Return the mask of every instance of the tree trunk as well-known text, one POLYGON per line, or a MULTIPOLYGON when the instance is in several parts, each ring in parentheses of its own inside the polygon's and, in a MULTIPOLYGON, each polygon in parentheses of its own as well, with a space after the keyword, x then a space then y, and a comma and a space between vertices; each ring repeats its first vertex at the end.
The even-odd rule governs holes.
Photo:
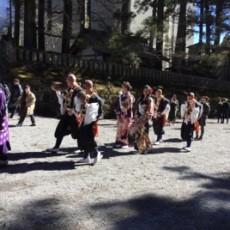
POLYGON ((209 0, 205 0, 205 12, 206 28, 206 45, 207 43, 206 51, 207 55, 210 51, 211 39, 211 16, 212 18, 210 10, 210 4, 209 0))
POLYGON ((199 43, 202 43, 204 34, 203 27, 204 21, 203 23, 204 13, 204 0, 200 0, 200 17, 199 21, 200 19, 199 24, 199 43))
POLYGON ((30 49, 35 48, 35 50, 37 45, 36 38, 36 21, 35 23, 36 15, 36 11, 35 0, 24 0, 24 45, 25 47, 30 49))
POLYGON ((152 19, 150 31, 150 37, 149 48, 152 49, 153 49, 154 42, 155 36, 155 27, 153 30, 153 26, 156 22, 156 14, 157 10, 156 6, 156 2, 155 0, 152 6, 152 19))
POLYGON ((185 57, 186 43, 186 12, 188 0, 180 0, 180 7, 179 18, 177 35, 175 49, 175 54, 173 66, 174 70, 178 72, 181 72, 181 69, 182 63, 185 57))
POLYGON ((45 36, 44 31, 45 33, 44 17, 45 0, 39 0, 38 13, 38 46, 39 50, 45 50, 45 36))
POLYGON ((77 1, 79 2, 79 13, 80 21, 79 19, 80 23, 80 32, 83 33, 84 33, 85 27, 85 16, 86 18, 85 11, 86 11, 85 8, 85 0, 81 0, 77 1))
POLYGON ((162 70, 162 64, 163 46, 163 35, 164 23, 163 25, 164 17, 164 0, 158 0, 157 5, 157 33, 156 44, 156 48, 157 58, 155 67, 160 70, 162 70))
POLYGON ((121 16, 121 33, 124 34, 126 33, 124 32, 127 32, 129 28, 129 20, 130 4, 130 0, 127 0, 122 3, 121 16))
POLYGON ((67 53, 69 52, 70 44, 70 40, 72 32, 72 0, 64 0, 64 8, 63 23, 62 46, 62 53, 68 54, 67 53))
POLYGON ((216 9, 215 26, 215 36, 214 43, 215 45, 219 45, 220 41, 221 32, 221 28, 223 20, 223 12, 224 0, 217 0, 216 3, 216 9))
POLYGON ((47 26, 47 30, 50 31, 52 30, 52 0, 47 0, 47 15, 48 19, 47 26))
POLYGON ((92 21, 91 14, 92 11, 91 6, 91 0, 88 0, 87 5, 87 9, 88 23, 88 28, 90 31, 91 27, 91 19, 92 21))
POLYGON ((9 36, 12 37, 12 0, 9 0, 9 10, 10 24, 8 30, 9 30, 8 33, 9 36))
POLYGON ((14 35, 15 45, 18 46, 20 45, 20 17, 21 5, 21 1, 16 1, 14 2, 15 8, 14 23, 14 35))

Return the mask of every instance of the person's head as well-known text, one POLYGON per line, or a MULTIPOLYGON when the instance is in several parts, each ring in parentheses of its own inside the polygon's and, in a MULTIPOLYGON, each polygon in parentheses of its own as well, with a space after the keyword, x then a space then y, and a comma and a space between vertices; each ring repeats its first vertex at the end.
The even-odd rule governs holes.
POLYGON ((226 99, 222 99, 222 103, 225 103, 226 101, 226 99))
POLYGON ((67 83, 68 87, 72 88, 73 87, 77 84, 77 79, 75 75, 71 73, 69 75, 68 73, 67 79, 67 83))
POLYGON ((157 98, 159 98, 163 96, 163 93, 161 89, 158 89, 155 94, 157 98))
POLYGON ((196 99, 195 98, 195 94, 193 92, 189 92, 187 96, 187 99, 188 101, 196 99))
POLYGON ((93 91, 93 82, 90 80, 86 80, 84 86, 85 90, 88 92, 89 91, 93 91))
POLYGON ((16 78, 15 78, 13 82, 14 85, 16 85, 20 84, 20 80, 16 78))
POLYGON ((177 99, 177 98, 176 94, 173 94, 172 97, 172 99, 177 99))
POLYGON ((128 92, 132 90, 132 86, 131 85, 128 81, 124 81, 122 84, 122 92, 124 93, 128 92))
POLYGON ((24 92, 27 94, 29 94, 31 91, 31 87, 28 85, 27 84, 24 88, 24 92))
POLYGON ((143 96, 146 97, 147 97, 152 94, 152 89, 149 85, 145 85, 143 89, 143 96))
POLYGON ((203 103, 208 103, 209 101, 209 100, 208 96, 203 96, 201 100, 203 103))

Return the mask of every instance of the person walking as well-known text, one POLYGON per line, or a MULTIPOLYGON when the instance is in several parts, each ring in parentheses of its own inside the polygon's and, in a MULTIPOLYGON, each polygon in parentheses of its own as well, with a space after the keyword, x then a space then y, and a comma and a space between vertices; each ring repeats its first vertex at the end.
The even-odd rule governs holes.
POLYGON ((81 104, 79 98, 78 100, 78 96, 83 89, 80 86, 77 82, 77 78, 74 74, 70 73, 69 75, 68 73, 67 80, 66 78, 68 88, 62 92, 54 83, 51 87, 51 88, 56 94, 57 95, 60 106, 61 117, 56 129, 55 134, 56 142, 54 147, 46 150, 46 151, 50 152, 55 153, 59 152, 59 149, 64 137, 65 136, 71 134, 72 138, 74 139, 78 139, 79 135, 79 123, 77 119, 77 116, 80 110, 81 104))
POLYGON ((81 109, 79 115, 81 118, 79 138, 79 148, 84 151, 84 155, 83 159, 78 162, 79 163, 91 164, 91 163, 95 164, 101 160, 103 156, 98 150, 97 147, 97 143, 95 139, 96 135, 98 134, 96 128, 95 130, 95 126, 100 115, 101 111, 101 99, 95 94, 97 93, 93 93, 93 85, 92 81, 88 80, 85 82, 86 92, 82 91, 79 96, 81 103, 81 109))
POLYGON ((145 85, 143 91, 142 96, 138 99, 138 103, 136 113, 135 111, 134 121, 131 125, 129 130, 129 134, 130 136, 134 136, 135 141, 135 145, 134 148, 141 154, 146 154, 151 148, 151 142, 149 136, 149 122, 152 118, 154 110, 154 101, 152 97, 152 89, 149 85, 145 85))
POLYGON ((122 84, 121 92, 120 93, 118 99, 116 111, 117 121, 117 132, 116 136, 115 147, 122 148, 128 148, 128 130, 130 126, 131 122, 131 120, 133 117, 133 113, 132 109, 133 109, 134 98, 130 91, 131 91, 132 87, 131 87, 130 83, 125 81, 122 84))
POLYGON ((9 107, 10 117, 12 119, 14 117, 15 113, 17 110, 17 103, 20 97, 22 96, 23 92, 22 86, 20 84, 20 80, 18 79, 14 79, 13 84, 11 91, 11 95, 9 103, 9 107))
POLYGON ((6 98, 4 90, 1 86, 0 89, 0 166, 9 164, 8 163, 8 151, 11 150, 9 139, 8 118, 7 119, 6 107, 6 98))
POLYGON ((196 100, 195 101, 195 97, 194 93, 190 92, 187 96, 187 101, 181 105, 181 116, 183 120, 181 130, 181 135, 182 139, 186 141, 186 146, 181 149, 181 151, 185 151, 189 152, 191 151, 191 147, 194 129, 194 123, 197 121, 200 109, 199 110, 199 106, 196 100))
POLYGON ((201 108, 200 115, 198 119, 198 122, 200 127, 201 133, 199 137, 199 131, 196 132, 196 135, 195 140, 201 140, 203 139, 204 131, 205 131, 204 128, 206 125, 206 121, 208 118, 210 112, 210 108, 209 99, 207 96, 203 96, 200 105, 201 103, 201 108))
POLYGON ((217 123, 220 123, 222 119, 223 108, 223 104, 221 100, 220 100, 216 108, 216 111, 217 123))
POLYGON ((31 92, 31 87, 28 85, 26 85, 24 89, 24 91, 22 95, 19 99, 17 104, 20 109, 20 118, 18 123, 17 126, 22 126, 24 121, 27 115, 28 116, 29 116, 31 120, 31 126, 36 126, 34 115, 35 104, 36 102, 36 98, 34 94, 34 93, 31 92))
POLYGON ((225 118, 226 120, 226 124, 228 124, 229 120, 230 110, 230 106, 229 102, 225 99, 223 99, 222 102, 222 119, 221 123, 224 123, 225 118))
POLYGON ((169 125, 172 124, 174 125, 176 120, 176 117, 178 109, 179 103, 177 99, 177 97, 174 93, 172 97, 170 100, 170 110, 168 119, 169 125))
POLYGON ((159 89, 156 91, 155 108, 155 109, 153 117, 153 126, 154 132, 157 136, 157 139, 154 145, 158 145, 163 141, 164 129, 163 130, 164 125, 166 125, 168 117, 170 111, 170 107, 169 100, 165 98, 161 89, 159 89))

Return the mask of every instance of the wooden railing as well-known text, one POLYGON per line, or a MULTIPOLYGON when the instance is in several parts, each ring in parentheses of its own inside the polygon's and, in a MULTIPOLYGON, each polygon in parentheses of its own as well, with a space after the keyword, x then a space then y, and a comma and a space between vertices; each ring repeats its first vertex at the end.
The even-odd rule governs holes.
MULTIPOLYGON (((146 84, 162 84, 176 86, 176 85, 181 86, 195 87, 204 89, 230 91, 230 82, 211 79, 197 76, 193 76, 181 74, 170 72, 164 72, 153 69, 145 68, 141 67, 137 69, 129 67, 125 65, 102 61, 92 60, 87 60, 81 59, 73 55, 46 51, 32 50, 26 49, 22 47, 16 47, 14 52, 15 58, 17 62, 28 63, 34 62, 41 63, 47 65, 69 67, 83 68, 92 72, 98 72, 103 74, 107 73, 113 76, 117 76, 121 77, 130 81, 135 81, 146 82, 146 84)), ((0 52, 6 59, 10 59, 7 53, 6 46, 2 43, 0 43, 0 52)))

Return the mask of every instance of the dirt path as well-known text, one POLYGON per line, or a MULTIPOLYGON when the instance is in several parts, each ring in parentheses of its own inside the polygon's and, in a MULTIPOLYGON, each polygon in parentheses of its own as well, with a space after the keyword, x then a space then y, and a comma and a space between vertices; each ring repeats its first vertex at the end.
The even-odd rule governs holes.
MULTIPOLYGON (((76 163, 83 155, 73 154, 75 143, 69 136, 64 139, 62 152, 58 154, 50 154, 41 152, 55 144, 53 134, 57 123, 56 119, 37 118, 37 127, 30 127, 27 119, 24 127, 11 127, 11 136, 12 152, 10 156, 10 165, 0 169, 0 230, 25 230, 29 229, 54 230, 95 230, 113 229, 117 230, 174 229, 230 229, 230 125, 218 125, 213 121, 209 121, 205 138, 202 142, 194 142, 192 153, 183 153, 177 152, 183 144, 180 140, 180 124, 166 128, 165 142, 148 155, 137 155, 132 153, 132 149, 126 150, 108 149, 105 144, 113 142, 115 138, 115 122, 110 120, 100 120, 101 135, 98 141, 100 148, 104 155, 103 160, 94 166, 81 166, 76 163)), ((15 125, 17 121, 13 120, 10 125, 15 125)))

